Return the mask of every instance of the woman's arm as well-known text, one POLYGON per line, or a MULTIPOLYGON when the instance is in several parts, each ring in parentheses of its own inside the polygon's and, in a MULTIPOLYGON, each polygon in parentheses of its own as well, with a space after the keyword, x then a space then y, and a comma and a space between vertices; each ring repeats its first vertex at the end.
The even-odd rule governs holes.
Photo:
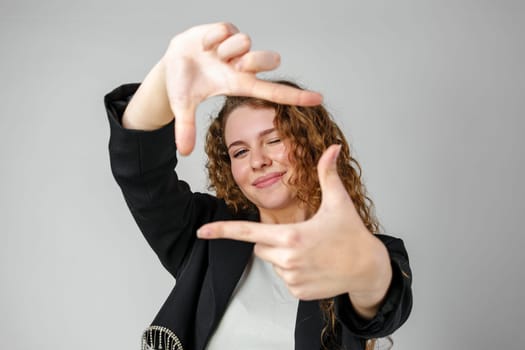
POLYGON ((206 194, 193 194, 186 183, 179 180, 173 170, 177 162, 176 153, 190 154, 195 140, 195 111, 199 103, 211 96, 219 94, 253 96, 284 103, 307 105, 320 103, 322 97, 318 94, 260 80, 256 77, 255 73, 276 68, 279 64, 279 54, 267 51, 251 52, 250 38, 228 22, 192 27, 172 39, 165 54, 148 74, 141 85, 124 86, 107 95, 105 100, 111 127, 110 155, 113 174, 122 190, 127 203, 138 225, 163 264, 172 274, 176 274, 195 239, 195 229, 210 220, 218 201, 206 194), (176 138, 173 131, 174 123, 176 138))
POLYGON ((359 313, 346 295, 341 295, 336 298, 335 308, 337 317, 343 326, 343 334, 349 334, 365 338, 379 338, 391 334, 401 326, 407 319, 411 313, 412 305, 412 292, 411 288, 412 280, 412 273, 410 268, 408 255, 402 240, 388 235, 377 234, 376 236, 387 249, 392 269, 392 278, 386 294, 380 304, 373 318, 364 317, 359 313))
MULTIPOLYGON (((387 245, 367 230, 356 209, 338 174, 336 162, 340 147, 332 145, 325 151, 318 163, 319 180, 322 192, 322 200, 319 210, 308 220, 298 223, 281 225, 230 221, 209 223, 198 230, 199 237, 209 239, 234 239, 255 243, 254 253, 263 259, 273 264, 276 271, 287 285, 291 293, 301 300, 325 299, 337 296, 338 303, 345 306, 340 314, 342 318, 349 310, 361 324, 365 324, 365 331, 354 333, 363 337, 386 331, 392 331, 403 323, 410 312, 411 294, 409 280, 400 280, 392 262, 399 262, 405 271, 408 267, 408 258, 403 247, 395 244, 387 245), (387 325, 384 321, 389 308, 398 310, 402 315, 387 325), (399 283, 403 286, 402 295, 406 302, 400 303, 395 294, 399 283), (367 322, 378 327, 372 331, 367 322)), ((351 329, 352 322, 348 322, 348 329, 351 329)))
POLYGON ((222 95, 251 96, 285 104, 306 105, 317 105, 323 100, 319 94, 261 80, 256 77, 256 73, 276 69, 281 62, 278 53, 267 51, 251 51, 251 38, 229 23, 216 23, 193 27, 175 36, 171 41, 165 54, 149 73, 124 112, 123 124, 127 129, 152 130, 159 128, 175 118, 175 131, 178 150, 181 154, 187 155, 192 151, 195 141, 195 111, 200 103, 211 96, 222 95))
POLYGON ((210 221, 217 206, 221 204, 216 198, 206 194, 192 193, 189 186, 186 182, 179 180, 174 169, 177 164, 172 122, 156 130, 149 131, 125 129, 121 124, 123 112, 132 96, 138 88, 138 84, 127 84, 116 89, 104 97, 111 131, 109 149, 112 172, 121 189, 127 204, 140 230, 165 267, 176 278, 178 272, 195 241, 195 230, 202 224, 210 221))

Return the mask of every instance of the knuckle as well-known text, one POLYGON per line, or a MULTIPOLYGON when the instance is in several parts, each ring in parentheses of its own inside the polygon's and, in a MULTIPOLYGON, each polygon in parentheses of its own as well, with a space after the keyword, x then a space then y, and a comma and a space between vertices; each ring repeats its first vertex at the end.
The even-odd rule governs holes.
POLYGON ((243 67, 245 67, 249 69, 253 69, 255 64, 254 54, 248 53, 241 58, 243 67))
POLYGON ((292 253, 288 253, 283 256, 282 263, 281 265, 283 269, 288 270, 295 268, 296 264, 296 259, 294 254, 292 253))
POLYGON ((287 247, 295 247, 299 245, 301 241, 301 235, 296 230, 292 229, 288 229, 288 230, 284 232, 282 236, 284 241, 283 240, 283 244, 287 247))
POLYGON ((249 227, 243 224, 238 227, 238 233, 240 237, 244 238, 249 236, 250 234, 250 232, 249 227))
POLYGON ((243 48, 250 48, 251 46, 251 40, 250 36, 244 33, 240 33, 238 34, 237 34, 239 42, 243 48))
POLYGON ((227 22, 218 22, 215 29, 217 33, 218 34, 223 35, 225 36, 231 33, 233 25, 231 23, 227 22))

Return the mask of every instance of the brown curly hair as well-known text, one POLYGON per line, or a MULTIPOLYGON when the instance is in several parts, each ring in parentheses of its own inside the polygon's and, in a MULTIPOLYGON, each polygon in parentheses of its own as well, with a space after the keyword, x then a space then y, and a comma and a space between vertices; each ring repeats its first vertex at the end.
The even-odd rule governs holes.
MULTIPOLYGON (((206 165, 209 176, 209 189, 215 192, 217 197, 222 199, 236 212, 243 210, 256 211, 257 209, 244 195, 234 180, 231 169, 230 159, 224 139, 224 131, 228 116, 239 106, 249 106, 253 108, 270 108, 275 110, 274 125, 281 138, 288 140, 291 147, 289 153, 290 161, 294 167, 294 174, 289 183, 298 199, 305 205, 309 213, 316 213, 321 203, 322 195, 317 172, 317 164, 322 154, 330 145, 337 144, 342 145, 337 161, 338 173, 360 216, 368 230, 374 234, 379 232, 379 223, 374 213, 372 200, 367 196, 366 190, 361 178, 361 168, 357 160, 352 157, 349 145, 343 133, 333 120, 326 108, 321 105, 310 107, 283 105, 252 97, 228 96, 218 114, 211 122, 207 133, 205 150, 208 157, 206 165)), ((336 320, 334 310, 334 298, 320 301, 326 324, 321 335, 325 347, 335 339, 336 320)), ((290 81, 279 80, 274 82, 302 89, 301 87, 290 81)), ((368 342, 367 348, 373 347, 373 342, 368 342)))

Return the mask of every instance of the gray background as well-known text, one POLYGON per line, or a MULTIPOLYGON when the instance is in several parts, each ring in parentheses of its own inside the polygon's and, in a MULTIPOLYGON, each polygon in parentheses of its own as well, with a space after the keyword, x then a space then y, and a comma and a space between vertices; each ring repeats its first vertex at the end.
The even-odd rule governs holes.
MULTIPOLYGON (((385 230, 404 239, 409 250, 414 278, 415 307, 409 320, 395 335, 395 349, 523 349, 525 342, 523 323, 525 311, 521 298, 524 283, 523 262, 524 169, 523 148, 525 80, 524 2, 517 1, 259 1, 147 1, 100 0, 87 3, 62 0, 38 1, 1 1, 0 6, 0 178, 1 245, 0 250, 0 345, 12 349, 139 349, 139 336, 157 311, 173 284, 138 231, 111 176, 107 152, 108 128, 102 103, 103 95, 122 82, 140 81, 163 53, 171 36, 195 24, 227 20, 253 36, 254 48, 280 50, 284 64, 273 77, 290 77, 324 93, 328 107, 345 130, 364 169, 365 180, 385 230)), ((182 160, 181 171, 197 191, 206 189, 202 137, 210 111, 216 109, 217 99, 199 109, 200 142, 194 155, 182 160)))

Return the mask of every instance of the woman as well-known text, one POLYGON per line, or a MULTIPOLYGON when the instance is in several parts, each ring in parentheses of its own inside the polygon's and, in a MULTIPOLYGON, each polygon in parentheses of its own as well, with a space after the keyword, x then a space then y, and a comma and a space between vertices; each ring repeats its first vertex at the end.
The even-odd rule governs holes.
POLYGON ((110 153, 113 172, 138 225, 163 264, 177 280, 177 284, 143 338, 143 349, 293 348, 300 349, 336 348, 365 349, 366 340, 389 335, 406 320, 411 310, 410 271, 407 254, 400 239, 376 234, 378 225, 371 212, 371 204, 360 181, 359 166, 351 157, 344 137, 320 104, 321 96, 285 82, 269 82, 256 79, 256 73, 277 68, 279 55, 268 51, 250 51, 250 38, 229 23, 197 26, 176 36, 163 57, 140 85, 125 85, 108 94, 105 100, 111 127, 110 153), (210 127, 207 139, 208 167, 211 185, 218 196, 191 192, 187 184, 179 180, 173 170, 177 162, 176 153, 189 154, 193 148, 195 135, 194 113, 199 103, 212 95, 228 95, 225 105, 210 127), (175 118, 175 141, 172 133, 175 118))

